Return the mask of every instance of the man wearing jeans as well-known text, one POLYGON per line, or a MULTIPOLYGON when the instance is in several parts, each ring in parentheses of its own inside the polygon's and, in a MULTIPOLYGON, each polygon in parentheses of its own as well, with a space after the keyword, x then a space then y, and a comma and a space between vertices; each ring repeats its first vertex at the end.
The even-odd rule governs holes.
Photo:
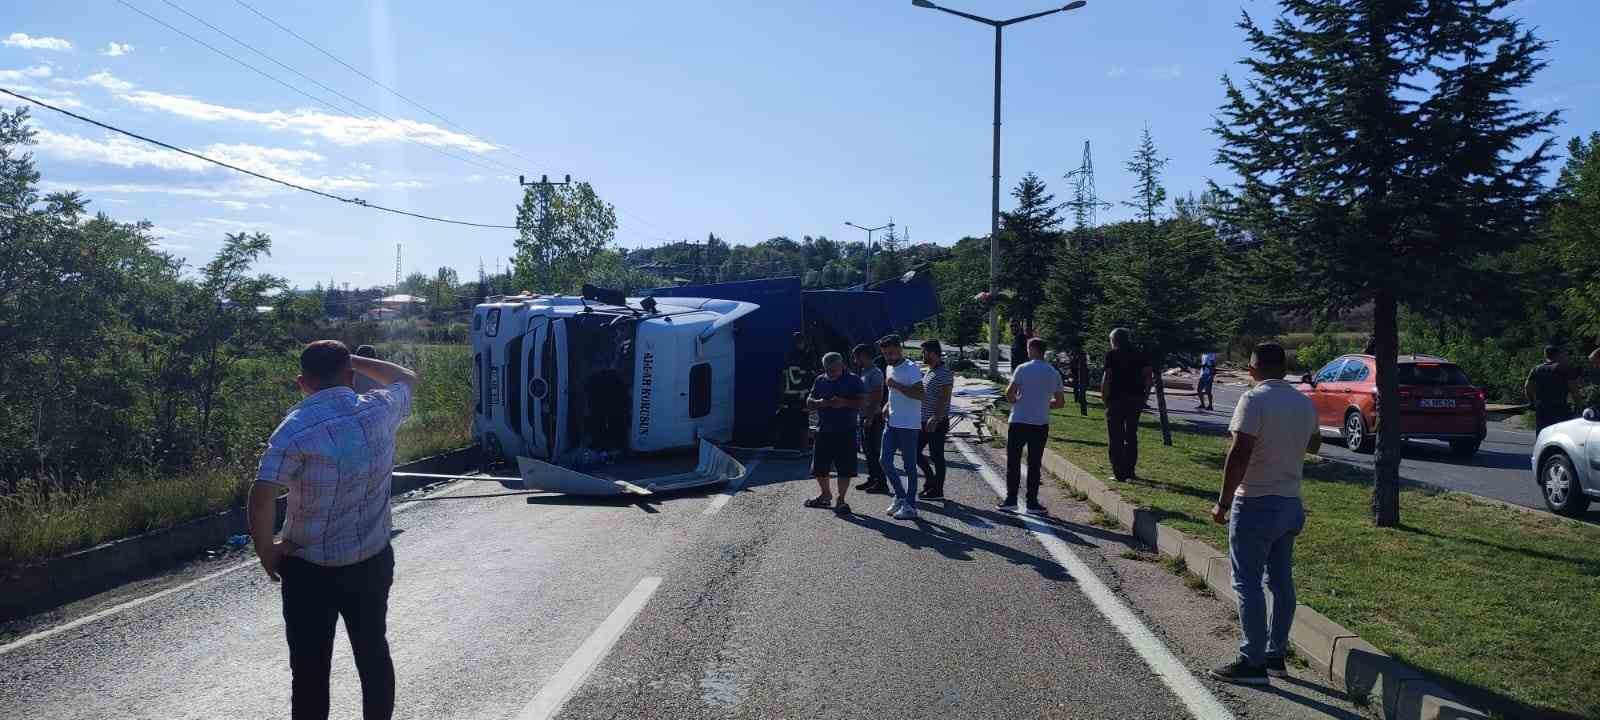
POLYGON ((866 493, 889 494, 880 456, 884 424, 883 406, 884 402, 884 372, 876 366, 872 348, 866 344, 859 344, 851 351, 856 371, 862 382, 864 393, 860 422, 860 432, 862 440, 862 451, 867 465, 867 481, 856 488, 866 493))
POLYGON ((1020 463, 1025 450, 1028 460, 1026 507, 1031 514, 1048 514, 1037 498, 1041 483, 1042 460, 1049 429, 1049 411, 1065 406, 1061 375, 1044 359, 1045 345, 1041 338, 1032 338, 1027 343, 1029 361, 1015 368, 1010 382, 1005 390, 1005 397, 1012 407, 1009 419, 1007 444, 1006 495, 997 508, 1004 512, 1015 512, 1017 508, 1017 495, 1021 478, 1020 463))
POLYGON ((410 412, 415 373, 392 363, 353 355, 341 341, 323 340, 309 344, 301 353, 298 386, 306 399, 291 409, 269 440, 247 502, 251 534, 261 565, 271 580, 280 583, 292 678, 291 702, 293 720, 324 720, 330 713, 330 670, 337 619, 343 617, 362 688, 364 719, 389 719, 394 709, 395 677, 386 637, 387 602, 395 571, 391 541, 390 493, 397 428, 410 412), (279 540, 273 534, 277 494, 288 491, 287 513, 279 540), (358 395, 352 386, 356 372, 376 382, 382 388, 358 395))
POLYGON ((1210 671, 1214 679, 1243 684, 1267 684, 1269 676, 1286 677, 1285 657, 1296 604, 1292 567, 1293 544, 1306 521, 1300 498, 1304 453, 1316 453, 1321 445, 1316 413, 1311 401, 1283 378, 1286 368, 1284 348, 1274 342, 1256 346, 1248 371, 1258 384, 1238 401, 1230 426, 1233 439, 1225 459, 1222 491, 1212 511, 1214 522, 1229 524, 1229 549, 1233 587, 1238 599, 1243 638, 1238 659, 1210 671), (1273 596, 1270 626, 1262 584, 1263 571, 1273 596))
POLYGON ((923 396, 922 374, 913 363, 904 357, 901 338, 897 335, 889 335, 880 341, 879 346, 886 363, 886 383, 888 399, 885 405, 887 423, 884 432, 880 458, 887 479, 896 498, 886 512, 897 519, 916 519, 917 471, 916 457, 922 418, 921 408, 923 396), (900 455, 905 474, 904 484, 894 465, 895 453, 900 455))

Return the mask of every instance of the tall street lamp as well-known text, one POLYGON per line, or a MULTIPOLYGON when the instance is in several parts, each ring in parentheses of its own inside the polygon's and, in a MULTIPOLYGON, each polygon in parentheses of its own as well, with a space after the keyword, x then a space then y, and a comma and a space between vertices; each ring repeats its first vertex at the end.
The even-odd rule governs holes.
POLYGON ((1007 26, 1065 11, 1081 8, 1087 4, 1084 0, 1077 0, 1055 9, 1004 20, 996 20, 942 7, 928 0, 913 0, 912 4, 917 7, 937 10, 994 27, 995 47, 993 117, 993 165, 990 250, 989 315, 989 373, 991 377, 998 377, 998 341, 999 335, 996 301, 997 295, 1000 178, 1001 77, 1002 59, 1002 29, 1007 26))
POLYGON ((845 225, 863 230, 867 232, 864 275, 864 285, 870 283, 871 279, 871 270, 870 266, 872 247, 872 233, 885 229, 892 229, 895 224, 891 221, 885 225, 873 228, 869 228, 858 225, 850 221, 845 221, 845 225))

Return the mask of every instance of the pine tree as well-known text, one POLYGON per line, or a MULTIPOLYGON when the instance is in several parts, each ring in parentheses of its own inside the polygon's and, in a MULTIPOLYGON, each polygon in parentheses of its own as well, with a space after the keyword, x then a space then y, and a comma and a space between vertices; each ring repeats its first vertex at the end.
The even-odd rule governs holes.
POLYGON ((1274 276, 1277 285, 1332 312, 1372 304, 1378 387, 1378 447, 1372 508, 1377 526, 1399 525, 1398 311, 1401 306, 1447 312, 1471 306, 1473 291, 1493 290, 1471 263, 1483 254, 1505 250, 1529 235, 1551 139, 1525 152, 1523 143, 1548 133, 1558 115, 1522 110, 1512 96, 1542 69, 1545 44, 1504 12, 1510 0, 1284 0, 1282 17, 1263 27, 1246 14, 1239 23, 1252 49, 1248 82, 1242 87, 1224 77, 1227 99, 1214 130, 1222 141, 1217 160, 1242 178, 1227 195, 1229 220, 1257 234, 1287 260, 1274 276))
POLYGON ((1057 249, 1062 245, 1060 207, 1048 192, 1045 183, 1035 174, 1029 171, 1011 193, 1018 203, 1014 210, 1001 214, 1001 249, 999 285, 1016 293, 1011 301, 1011 314, 1032 328, 1037 311, 1046 299, 1044 278, 1056 257, 1057 249))
POLYGON ((1059 246, 1045 286, 1046 299, 1039 311, 1041 327, 1045 336, 1056 349, 1082 349, 1093 318, 1093 310, 1099 299, 1099 290, 1096 282, 1094 268, 1095 258, 1088 248, 1091 231, 1084 227, 1070 232, 1065 243, 1059 246))

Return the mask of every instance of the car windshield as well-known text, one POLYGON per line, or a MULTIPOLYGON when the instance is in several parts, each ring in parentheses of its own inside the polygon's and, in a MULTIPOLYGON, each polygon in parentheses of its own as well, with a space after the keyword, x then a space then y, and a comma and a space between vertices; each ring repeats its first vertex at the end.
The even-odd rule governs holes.
POLYGON ((1435 386, 1458 385, 1471 385, 1470 378, 1457 366, 1452 364, 1434 363, 1403 363, 1398 366, 1398 380, 1400 385, 1430 385, 1435 386))

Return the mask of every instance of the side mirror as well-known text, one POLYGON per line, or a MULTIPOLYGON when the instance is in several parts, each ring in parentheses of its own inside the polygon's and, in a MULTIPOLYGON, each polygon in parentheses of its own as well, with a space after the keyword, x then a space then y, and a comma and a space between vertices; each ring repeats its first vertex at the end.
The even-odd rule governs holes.
POLYGON ((1587 421, 1594 422, 1600 422, 1600 409, 1592 408, 1593 407, 1584 409, 1582 414, 1582 418, 1587 421))
POLYGON ((1310 374, 1301 375, 1300 382, 1304 384, 1315 386, 1314 380, 1310 374))

